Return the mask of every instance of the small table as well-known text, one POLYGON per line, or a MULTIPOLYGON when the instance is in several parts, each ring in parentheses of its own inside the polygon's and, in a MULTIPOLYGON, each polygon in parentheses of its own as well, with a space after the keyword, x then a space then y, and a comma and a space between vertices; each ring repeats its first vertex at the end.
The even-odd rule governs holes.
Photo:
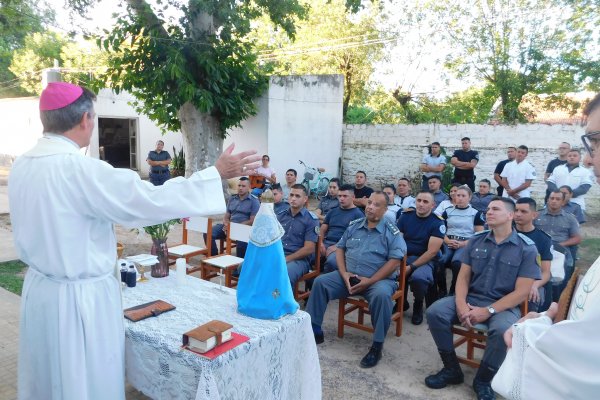
POLYGON ((185 285, 177 285, 174 272, 166 278, 151 278, 133 288, 123 288, 123 309, 160 299, 176 306, 176 310, 135 323, 125 319, 126 342, 125 346, 127 379, 132 386, 154 399, 321 399, 321 380, 320 367, 309 315, 302 311, 274 320, 263 320, 247 317, 237 312, 236 291, 187 275, 185 285), (189 351, 181 349, 182 334, 215 318, 233 324, 233 331, 248 336, 250 340, 211 360, 189 351))

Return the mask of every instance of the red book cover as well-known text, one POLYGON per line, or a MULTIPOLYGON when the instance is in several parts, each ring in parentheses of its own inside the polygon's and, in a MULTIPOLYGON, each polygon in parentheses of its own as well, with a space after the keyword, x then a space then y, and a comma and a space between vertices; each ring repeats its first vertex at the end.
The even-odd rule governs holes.
POLYGON ((205 353, 200 353, 195 351, 191 349, 186 345, 181 347, 192 352, 199 355, 212 360, 224 353, 249 340, 249 337, 233 332, 232 333, 232 339, 212 349, 205 353))

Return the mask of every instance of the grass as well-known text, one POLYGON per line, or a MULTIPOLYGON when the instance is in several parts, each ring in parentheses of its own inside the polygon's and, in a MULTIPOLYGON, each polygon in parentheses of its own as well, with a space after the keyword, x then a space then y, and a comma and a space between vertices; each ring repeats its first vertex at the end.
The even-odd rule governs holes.
POLYGON ((578 256, 579 258, 577 262, 576 266, 583 268, 587 270, 596 260, 600 255, 600 238, 588 238, 583 240, 579 247, 578 256))
POLYGON ((18 295, 22 295, 21 294, 24 278, 23 271, 28 266, 19 260, 13 260, 9 261, 0 263, 0 287, 18 295))

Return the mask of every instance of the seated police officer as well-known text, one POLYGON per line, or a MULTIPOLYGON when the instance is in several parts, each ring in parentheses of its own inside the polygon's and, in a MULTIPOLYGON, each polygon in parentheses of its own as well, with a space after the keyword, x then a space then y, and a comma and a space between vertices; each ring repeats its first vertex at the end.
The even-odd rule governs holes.
POLYGON ((340 189, 338 193, 339 206, 328 213, 320 229, 320 234, 323 238, 323 242, 321 250, 321 256, 326 258, 324 266, 324 272, 329 272, 337 270, 336 253, 336 245, 349 225, 351 221, 364 217, 363 212, 353 204, 354 196, 354 189, 350 184, 345 184, 340 189))
POLYGON ((328 191, 326 195, 322 197, 316 210, 315 209, 315 213, 318 217, 322 224, 326 216, 330 211, 339 206, 338 194, 340 189, 339 182, 339 178, 332 178, 329 182, 328 187, 328 191))
POLYGON ((300 277, 308 272, 310 268, 310 261, 315 251, 315 246, 318 238, 319 224, 318 217, 313 213, 307 210, 305 206, 308 200, 306 189, 302 184, 295 184, 291 187, 288 199, 290 207, 276 215, 285 232, 281 240, 282 242, 289 276, 292 288, 300 277))
POLYGON ((512 225, 515 207, 514 203, 509 198, 496 198, 490 202, 487 213, 487 224, 492 229, 477 233, 468 242, 462 258, 462 264, 456 285, 456 295, 442 298, 429 307, 426 313, 429 328, 443 362, 444 367, 436 374, 427 377, 424 382, 429 388, 440 389, 449 384, 459 384, 463 382, 464 377, 454 350, 452 325, 460 322, 464 327, 471 327, 476 324, 486 324, 488 328, 487 345, 479 368, 473 382, 473 388, 479 400, 495 399, 495 395, 491 387, 491 381, 506 356, 506 347, 502 334, 520 318, 520 304, 527 299, 535 279, 540 279, 540 268, 536 262, 537 252, 534 242, 525 236, 516 232, 512 225))
POLYGON ((274 201, 274 210, 275 214, 279 214, 278 213, 283 211, 289 209, 289 204, 282 198, 284 197, 282 188, 280 184, 279 183, 275 183, 272 187, 271 189, 273 193, 274 201))
MULTIPOLYGON (((432 262, 440 250, 446 230, 443 220, 432 212, 435 207, 433 193, 422 191, 416 196, 416 210, 409 210, 403 213, 398 222, 398 228, 403 234, 407 247, 407 267, 406 274, 409 286, 414 295, 413 312, 411 320, 414 325, 420 325, 423 320, 423 302, 428 289, 434 282, 434 266, 432 262)), ((407 299, 407 290, 405 296, 404 310, 406 311, 409 307, 407 299)))
POLYGON ((382 192, 374 192, 369 197, 365 211, 366 217, 353 221, 337 244, 336 257, 339 270, 318 276, 314 282, 306 309, 311 317, 315 340, 319 344, 325 340, 321 325, 329 301, 354 295, 363 295, 369 303, 369 309, 374 330, 373 344, 366 356, 361 360, 360 367, 367 368, 375 366, 381 358, 384 339, 391 322, 393 306, 391 296, 397 289, 397 276, 400 263, 406 252, 406 245, 395 225, 384 219, 388 201, 387 195, 382 192))
MULTIPOLYGON (((238 184, 238 194, 231 196, 227 206, 226 212, 223 219, 223 224, 218 224, 214 225, 212 230, 211 255, 217 255, 218 253, 216 242, 217 239, 225 239, 227 230, 230 222, 233 222, 248 225, 252 225, 255 216, 259 209, 260 204, 257 198, 250 195, 250 183, 248 177, 240 177, 238 184)), ((247 243, 238 240, 236 247, 236 256, 243 258, 247 247, 247 243)))

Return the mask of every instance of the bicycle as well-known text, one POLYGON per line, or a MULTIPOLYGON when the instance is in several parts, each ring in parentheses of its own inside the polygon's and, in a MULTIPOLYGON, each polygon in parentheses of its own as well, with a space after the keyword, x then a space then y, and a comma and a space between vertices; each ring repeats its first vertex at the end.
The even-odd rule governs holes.
POLYGON ((306 188, 309 198, 312 192, 318 200, 327 194, 330 179, 324 168, 319 167, 315 168, 310 166, 306 164, 301 160, 299 160, 299 163, 304 166, 305 170, 304 174, 304 178, 301 184, 306 188))

